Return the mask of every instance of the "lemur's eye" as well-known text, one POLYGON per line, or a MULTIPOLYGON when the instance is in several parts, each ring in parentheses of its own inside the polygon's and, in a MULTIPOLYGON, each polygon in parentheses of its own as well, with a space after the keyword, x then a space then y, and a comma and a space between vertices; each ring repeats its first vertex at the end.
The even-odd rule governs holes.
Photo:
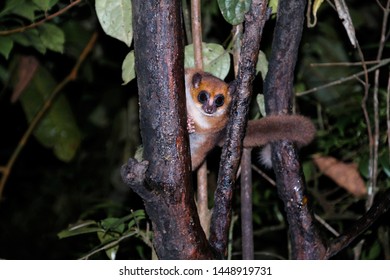
POLYGON ((220 107, 224 105, 224 96, 221 94, 217 94, 219 95, 216 95, 214 99, 214 104, 215 102, 216 107, 220 107))
POLYGON ((202 104, 206 103, 208 101, 209 97, 209 95, 207 91, 200 91, 198 95, 198 101, 202 104))

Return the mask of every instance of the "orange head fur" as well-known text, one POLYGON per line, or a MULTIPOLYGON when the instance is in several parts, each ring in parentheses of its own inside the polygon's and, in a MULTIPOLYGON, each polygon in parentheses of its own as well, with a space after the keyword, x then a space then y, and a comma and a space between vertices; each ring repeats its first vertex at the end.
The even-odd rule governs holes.
POLYGON ((195 69, 186 69, 186 88, 187 108, 188 114, 194 118, 198 129, 206 129, 210 128, 215 129, 219 127, 223 128, 227 122, 231 100, 231 95, 234 90, 232 86, 230 86, 222 80, 208 73, 195 69))

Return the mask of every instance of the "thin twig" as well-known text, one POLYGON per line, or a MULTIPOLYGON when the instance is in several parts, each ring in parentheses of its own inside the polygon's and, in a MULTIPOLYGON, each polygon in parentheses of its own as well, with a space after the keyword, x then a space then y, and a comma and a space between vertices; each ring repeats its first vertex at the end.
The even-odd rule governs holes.
POLYGON ((384 11, 385 9, 385 7, 381 4, 379 0, 376 0, 377 3, 380 8, 384 11))
POLYGON ((254 165, 252 165, 252 168, 258 173, 273 186, 276 186, 276 182, 264 172, 256 166, 254 165))
MULTIPOLYGON (((339 236, 339 233, 323 219, 318 215, 316 214, 314 214, 315 219, 327 229, 333 234, 337 237, 339 236)), ((266 174, 257 167, 258 166, 252 165, 252 168, 257 172, 264 178, 273 186, 276 187, 276 182, 266 174)))
POLYGON ((0 182, 0 199, 1 199, 5 184, 9 176, 13 166, 16 160, 23 149, 34 130, 39 123, 46 112, 50 109, 52 104, 54 100, 67 84, 77 78, 77 74, 80 67, 89 53, 90 53, 96 41, 97 37, 97 33, 95 32, 85 47, 79 58, 69 74, 65 78, 62 82, 59 83, 42 106, 42 107, 34 117, 31 122, 28 128, 20 140, 18 145, 14 151, 8 162, 6 166, 1 169, 3 175, 0 182))
POLYGON ((39 21, 26 26, 24 26, 10 30, 8 30, 0 31, 0 36, 10 35, 16 33, 20 33, 30 29, 35 28, 50 20, 51 20, 60 15, 66 12, 71 8, 81 3, 81 0, 76 0, 72 2, 67 6, 52 14, 47 16, 43 19, 39 21))
POLYGON ((386 106, 387 128, 387 137, 388 145, 389 161, 390 159, 390 73, 389 71, 388 81, 386 97, 386 106))
MULTIPOLYGON (((377 189, 378 163, 378 159, 379 139, 380 135, 379 118, 379 102, 378 98, 379 86, 379 77, 380 71, 378 68, 375 72, 374 80, 373 95, 374 126, 373 137, 370 141, 370 173, 368 191, 368 197, 366 207, 368 210, 372 205, 377 189)), ((382 58, 385 41, 387 27, 390 9, 390 0, 388 0, 385 9, 383 9, 383 13, 382 28, 380 38, 378 51, 376 60, 380 60, 382 58)))
POLYGON ((349 228, 338 237, 331 241, 328 246, 324 259, 328 259, 336 254, 346 247, 359 236, 367 230, 381 215, 389 210, 390 206, 390 190, 388 190, 381 195, 381 199, 374 204, 359 220, 352 224, 350 228, 349 228))
POLYGON ((194 51, 195 67, 199 69, 203 69, 202 45, 202 37, 201 16, 201 9, 200 0, 191 0, 191 9, 192 31, 194 51))
POLYGON ((314 214, 316 220, 322 225, 329 231, 334 235, 337 237, 340 235, 333 227, 326 222, 323 218, 316 214, 314 214))
MULTIPOLYGON (((208 207, 208 196, 207 173, 207 162, 205 161, 199 168, 197 172, 197 200, 198 212, 202 228, 208 238, 209 233, 210 221, 210 213, 208 207)), ((191 14, 192 38, 194 50, 194 54, 195 68, 199 69, 203 69, 202 41, 201 9, 200 0, 191 0, 191 14)))
MULTIPOLYGON (((366 73, 365 71, 362 71, 355 74, 351 75, 347 77, 343 77, 335 81, 304 91, 296 93, 296 96, 302 96, 311 93, 330 87, 341 84, 345 82, 350 81, 356 79, 360 76, 365 75, 366 73)), ((390 58, 388 59, 381 60, 381 62, 376 65, 372 67, 367 69, 367 73, 374 71, 379 68, 384 66, 390 63, 390 58)))
MULTIPOLYGON (((310 66, 313 67, 325 67, 340 66, 344 66, 348 67, 353 66, 361 66, 362 64, 362 62, 330 62, 326 63, 310 63, 310 66)), ((368 65, 373 64, 377 64, 381 62, 376 60, 374 61, 366 61, 365 64, 368 65)))
POLYGON ((233 26, 232 30, 233 38, 233 56, 234 74, 236 78, 238 71, 239 59, 241 55, 241 41, 243 33, 243 24, 241 24, 233 26))
POLYGON ((119 243, 126 239, 135 235, 137 235, 137 238, 140 234, 140 230, 138 229, 137 229, 133 231, 125 235, 124 235, 117 239, 110 241, 107 243, 103 245, 98 246, 98 248, 94 249, 93 250, 82 257, 81 256, 80 260, 86 260, 93 255, 96 254, 101 251, 105 250, 110 249, 118 245, 119 245, 119 243))
POLYGON ((183 17, 184 27, 186 35, 187 43, 190 44, 192 43, 192 39, 191 24, 190 13, 187 1, 182 1, 183 9, 182 7, 183 13, 183 17))
POLYGON ((336 9, 336 8, 334 4, 329 0, 327 0, 327 2, 335 11, 336 9))
POLYGON ((200 220, 201 225, 207 237, 209 236, 210 222, 211 213, 208 207, 208 196, 207 173, 207 164, 205 163, 200 166, 197 172, 197 198, 196 196, 197 202, 197 207, 198 213, 200 220))

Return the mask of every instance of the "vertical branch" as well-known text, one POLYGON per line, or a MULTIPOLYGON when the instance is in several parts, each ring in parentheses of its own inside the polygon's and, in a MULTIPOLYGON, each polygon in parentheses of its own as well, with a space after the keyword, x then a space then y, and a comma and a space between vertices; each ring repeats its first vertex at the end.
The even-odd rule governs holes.
POLYGON ((214 209, 212 215, 209 240, 212 247, 223 257, 226 255, 229 227, 231 220, 231 201, 242 150, 242 141, 244 137, 247 121, 248 109, 252 92, 252 84, 254 77, 256 63, 260 46, 260 42, 261 36, 266 19, 267 0, 253 0, 249 11, 245 16, 245 32, 243 36, 241 55, 236 83, 236 96, 233 96, 233 101, 231 111, 235 113, 231 115, 227 128, 224 147, 223 147, 217 187, 214 198, 214 209))
MULTIPOLYGON (((292 258, 297 259, 319 259, 323 257, 325 253, 325 248, 315 227, 314 216, 309 206, 308 199, 305 193, 306 188, 296 148, 290 141, 279 141, 272 144, 272 158, 279 196, 283 200, 290 231, 290 235, 292 250, 292 258)), ((274 33, 268 73, 266 77, 264 87, 267 115, 278 114, 292 113, 293 84, 294 72, 303 28, 304 18, 304 12, 306 4, 306 0, 289 1, 291 0, 280 0, 279 4, 277 20, 274 33)))
MULTIPOLYGON (((254 259, 253 225, 252 204, 252 174, 251 155, 252 149, 244 148, 241 161, 241 197, 240 201, 241 205, 241 221, 242 243, 242 259, 246 260, 250 260, 254 259)), ((234 26, 232 31, 233 35, 233 40, 234 44, 233 49, 234 71, 236 77, 238 73, 239 60, 241 55, 241 42, 243 31, 243 24, 238 25, 234 26)))
POLYGON ((233 51, 234 71, 235 77, 237 76, 238 72, 239 59, 241 55, 241 43, 243 31, 243 24, 238 24, 240 25, 233 26, 232 32, 233 34, 233 40, 234 44, 233 47, 233 51))
MULTIPOLYGON (((209 232, 210 218, 210 212, 208 208, 208 197, 207 174, 207 163, 208 162, 204 161, 197 171, 197 202, 199 217, 200 218, 202 227, 208 237, 209 232)), ((195 68, 199 69, 203 69, 202 42, 201 8, 200 0, 191 0, 191 21, 193 41, 194 53, 195 68)))
POLYGON ((386 105, 387 127, 387 137, 388 147, 389 161, 390 159, 390 71, 388 74, 388 82, 386 96, 386 105))
POLYGON ((192 42, 191 22, 190 10, 187 3, 187 0, 182 0, 183 19, 185 31, 187 42, 189 44, 193 43, 192 42))
MULTIPOLYGON (((379 121, 379 102, 378 98, 380 69, 376 69, 374 76, 373 101, 374 121, 374 128, 372 137, 372 141, 370 138, 370 183, 368 191, 369 196, 367 201, 366 208, 369 209, 372 205, 375 195, 378 190, 377 184, 378 168, 378 153, 380 132, 379 121)), ((383 54, 383 50, 386 42, 386 32, 388 23, 388 19, 390 10, 390 1, 387 1, 386 7, 383 7, 383 12, 382 27, 377 55, 377 61, 381 60, 383 54)), ((368 80, 366 80, 366 84, 368 85, 368 80)))
POLYGON ((195 67, 199 69, 203 69, 202 47, 202 38, 201 17, 201 9, 200 0, 191 0, 191 16, 193 47, 194 45, 194 51, 195 67))
MULTIPOLYGON (((366 208, 369 209, 365 214, 340 236, 328 243, 328 247, 324 258, 329 258, 333 256, 353 242, 354 240, 366 230, 384 213, 390 209, 390 191, 388 190, 384 193, 380 195, 381 199, 374 204, 374 198, 377 191, 378 155, 379 138, 380 134, 379 127, 379 102, 378 98, 379 84, 379 69, 375 70, 373 97, 374 123, 374 128, 372 131, 371 121, 368 112, 367 106, 369 95, 369 89, 368 72, 362 51, 358 43, 357 46, 358 52, 361 59, 365 77, 364 86, 364 96, 362 102, 362 107, 366 122, 369 139, 369 148, 370 158, 369 165, 368 198, 366 204, 366 208)), ((386 39, 386 32, 390 10, 390 0, 388 0, 385 8, 377 1, 378 5, 383 9, 382 29, 377 56, 378 62, 381 59, 386 39)), ((389 136, 389 110, 390 78, 389 76, 387 95, 387 108, 388 134, 389 136)))
POLYGON ((213 254, 202 229, 196 210, 193 191, 190 178, 190 163, 188 138, 186 128, 186 116, 181 113, 185 110, 185 98, 183 64, 182 25, 181 19, 180 0, 132 0, 133 11, 134 45, 136 61, 137 80, 139 92, 141 136, 143 140, 145 164, 150 163, 146 168, 138 168, 146 171, 143 178, 136 178, 135 184, 131 184, 134 175, 139 177, 135 168, 142 167, 131 160, 122 169, 122 176, 125 182, 143 198, 146 210, 152 222, 154 234, 153 244, 160 259, 206 259, 213 258, 213 254))
POLYGON ((252 221, 253 221, 252 210, 252 180, 251 157, 251 153, 252 149, 247 149, 246 147, 243 151, 241 162, 241 217, 242 239, 242 258, 245 260, 253 260, 254 258, 253 226, 252 221))

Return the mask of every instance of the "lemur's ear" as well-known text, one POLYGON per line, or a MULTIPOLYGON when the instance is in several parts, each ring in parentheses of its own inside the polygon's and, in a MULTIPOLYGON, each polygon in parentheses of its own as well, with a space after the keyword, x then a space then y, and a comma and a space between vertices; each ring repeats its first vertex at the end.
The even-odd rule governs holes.
POLYGON ((228 84, 228 93, 229 95, 233 95, 235 93, 236 89, 236 84, 235 80, 231 82, 228 84))
POLYGON ((201 74, 197 72, 198 73, 195 73, 192 77, 192 84, 194 88, 198 88, 200 85, 202 79, 202 75, 201 74))

